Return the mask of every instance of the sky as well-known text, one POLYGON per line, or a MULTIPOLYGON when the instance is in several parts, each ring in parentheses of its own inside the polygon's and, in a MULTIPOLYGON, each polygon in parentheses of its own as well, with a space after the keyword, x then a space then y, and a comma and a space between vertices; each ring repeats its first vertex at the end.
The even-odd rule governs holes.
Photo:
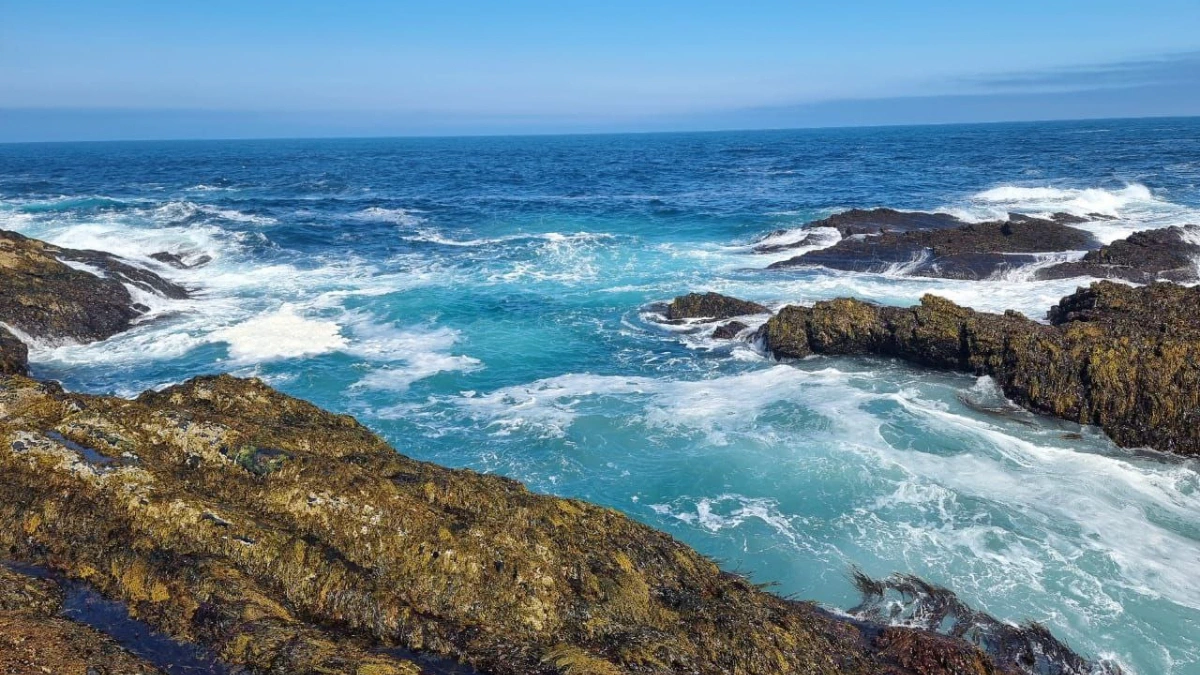
POLYGON ((1200 3, 1195 0, 946 2, 725 0, 489 1, 205 1, 201 2, 0 0, 0 141, 646 131, 908 124, 1200 114, 1200 3))

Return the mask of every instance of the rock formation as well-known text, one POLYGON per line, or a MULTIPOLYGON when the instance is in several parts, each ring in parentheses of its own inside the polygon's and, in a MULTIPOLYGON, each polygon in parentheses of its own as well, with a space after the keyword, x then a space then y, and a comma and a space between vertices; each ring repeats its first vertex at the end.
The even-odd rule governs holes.
POLYGON ((908 308, 882 307, 850 298, 817 303, 812 307, 786 306, 759 331, 767 349, 778 357, 803 357, 812 354, 866 354, 901 358, 917 364, 993 376, 1010 399, 1028 409, 1103 429, 1117 444, 1127 447, 1147 447, 1188 455, 1200 454, 1200 289, 1163 283, 1137 288, 1111 282, 1098 282, 1063 299, 1049 314, 1050 325, 1040 324, 1012 311, 999 315, 978 312, 928 294, 918 306, 908 308))
POLYGON ((1200 259, 1200 245, 1194 242, 1200 241, 1200 227, 1190 225, 1185 227, 1178 226, 1135 233, 1127 238, 1087 253, 1081 261, 1060 264, 1039 271, 1037 275, 1039 279, 1053 279, 1086 276, 1104 279, 1120 279, 1143 284, 1159 280, 1182 282, 1197 281, 1197 263, 1200 259))
POLYGON ((1033 253, 1083 250, 1096 247, 1096 243, 1090 233, 1050 220, 1024 217, 1001 222, 966 224, 950 228, 912 230, 846 238, 831 247, 814 251, 770 265, 770 269, 804 266, 820 266, 832 269, 860 272, 881 272, 899 270, 909 275, 961 279, 981 279, 1037 260, 1033 253))
POLYGON ((765 592, 667 536, 612 511, 581 502, 533 494, 512 480, 418 462, 402 456, 349 417, 331 414, 251 380, 212 376, 129 400, 66 393, 54 386, 14 375, 0 380, 0 551, 15 559, 47 566, 127 603, 137 617, 178 638, 206 645, 227 662, 265 673, 416 673, 422 665, 387 650, 399 646, 469 663, 481 672, 503 674, 570 673, 1010 673, 968 642, 907 629, 877 630, 765 592), (954 654, 942 669, 905 666, 904 650, 954 654))
POLYGON ((0 297, 0 321, 34 338, 65 339, 87 342, 103 339, 128 329, 148 309, 135 301, 127 285, 155 295, 176 299, 187 298, 187 290, 149 271, 132 265, 108 253, 61 248, 11 232, 0 231, 0 269, 4 282, 0 297))
POLYGON ((758 303, 738 299, 712 292, 703 294, 695 293, 675 298, 666 309, 667 320, 676 321, 691 319, 702 319, 712 321, 723 320, 741 316, 764 313, 769 311, 766 307, 758 303))

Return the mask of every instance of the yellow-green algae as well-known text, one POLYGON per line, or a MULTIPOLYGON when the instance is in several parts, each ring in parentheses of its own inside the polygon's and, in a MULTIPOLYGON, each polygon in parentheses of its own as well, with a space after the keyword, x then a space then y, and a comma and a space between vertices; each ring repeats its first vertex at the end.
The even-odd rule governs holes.
POLYGON ((0 554, 50 567, 127 603, 134 615, 177 638, 206 645, 228 662, 266 673, 416 673, 421 666, 379 650, 399 646, 465 661, 483 672, 504 674, 723 673, 742 675, 774 673, 1000 673, 983 653, 965 642, 908 629, 883 630, 833 617, 811 605, 776 597, 729 573, 670 537, 599 506, 530 493, 516 481, 428 464, 403 457, 350 417, 331 414, 254 381, 223 376, 202 378, 133 400, 65 393, 54 385, 14 376, 0 378, 0 554), (73 444, 91 449, 114 461, 90 463, 73 444))

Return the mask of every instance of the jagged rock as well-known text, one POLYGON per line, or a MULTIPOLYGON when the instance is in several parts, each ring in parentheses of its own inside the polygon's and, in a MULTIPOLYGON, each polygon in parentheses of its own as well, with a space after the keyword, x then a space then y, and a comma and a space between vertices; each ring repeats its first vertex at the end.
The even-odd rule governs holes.
POLYGON ((731 340, 736 338, 740 333, 748 328, 748 325, 739 321, 732 321, 719 326, 715 329, 712 336, 714 339, 731 340))
POLYGON ((770 269, 804 266, 819 266, 839 270, 876 273, 899 269, 909 275, 961 279, 984 279, 1008 269, 1033 262, 1037 259, 1032 253, 1070 251, 1094 248, 1097 244, 1090 233, 1053 221, 1025 216, 1007 221, 961 225, 953 228, 915 230, 844 239, 831 247, 811 252, 770 265, 770 269))
POLYGON ((0 375, 25 375, 28 371, 28 347, 4 327, 0 325, 0 375))
POLYGON ((206 254, 198 256, 193 262, 189 263, 179 254, 164 251, 151 254, 149 257, 155 260, 179 269, 191 269, 203 266, 212 261, 212 257, 206 254))
POLYGON ((1149 283, 1156 280, 1165 280, 1179 282, 1193 282, 1197 280, 1197 262, 1200 258, 1200 246, 1193 242, 1200 240, 1200 227, 1189 225, 1138 232, 1126 238, 1087 253, 1081 261, 1060 264, 1040 271, 1037 276, 1041 279, 1056 279, 1085 276, 1107 279, 1122 279, 1137 283, 1149 283))
MULTIPOLYGON (((910 575, 898 574, 877 581, 857 571, 852 576, 863 597, 860 605, 850 610, 851 615, 873 621, 923 627, 928 631, 943 632, 954 638, 965 639, 989 654, 999 663, 1023 666, 1038 664, 1033 671, 1042 675, 1120 675, 1123 671, 1110 661, 1091 662, 1079 656, 1058 640, 1043 626, 1035 623, 1011 624, 971 608, 950 591, 910 575)), ((968 649, 960 640, 947 639, 942 645, 930 640, 913 641, 910 633, 896 633, 889 627, 876 638, 878 648, 894 656, 897 661, 919 672, 936 673, 977 672, 982 666, 978 662, 979 650, 968 649)))
POLYGON ((188 296, 187 291, 149 271, 133 266, 110 254, 61 248, 11 232, 0 231, 0 320, 34 338, 69 339, 86 342, 104 339, 129 328, 134 320, 145 312, 145 307, 135 302, 125 283, 168 298, 182 299, 188 296), (71 267, 66 262, 82 265, 96 272, 71 267))
POLYGON ((17 675, 49 673, 56 675, 87 675, 93 673, 105 673, 115 675, 163 675, 161 670, 125 651, 109 637, 89 627, 61 617, 63 592, 54 581, 23 575, 0 564, 0 673, 17 675))
POLYGON ((848 298, 816 303, 812 308, 787 306, 763 326, 760 333, 768 349, 778 357, 803 357, 812 354, 869 354, 902 358, 921 365, 991 375, 1010 399, 1028 409, 1103 429, 1115 443, 1127 447, 1148 447, 1188 455, 1200 454, 1200 289, 1164 283, 1135 288, 1105 280, 1065 298, 1049 314, 1051 325, 1040 324, 1012 311, 1001 315, 978 312, 927 294, 918 306, 907 308, 883 307, 848 298))
POLYGON ((764 306, 757 303, 738 299, 712 292, 702 294, 694 293, 675 298, 667 308, 667 320, 674 321, 693 319, 723 320, 735 317, 763 313, 770 311, 764 306))
POLYGON ((967 223, 952 215, 943 213, 916 212, 900 211, 888 208, 853 209, 810 223, 808 228, 830 227, 838 230, 843 237, 849 237, 867 235, 876 235, 886 232, 900 232, 943 229, 959 227, 967 223))
POLYGON ((335 415, 276 392, 259 381, 207 376, 132 400, 64 393, 58 386, 13 376, 0 378, 0 553, 55 569, 129 605, 139 618, 177 638, 207 645, 225 661, 259 672, 385 674, 418 673, 416 665, 384 648, 401 647, 468 662, 482 672, 503 675, 644 673, 908 675, 1014 673, 961 641, 946 668, 931 670, 905 656, 943 650, 947 637, 897 627, 881 645, 878 625, 833 616, 809 604, 785 600, 727 573, 683 544, 612 510, 577 501, 532 494, 516 481, 428 464, 403 457, 348 416, 335 415))

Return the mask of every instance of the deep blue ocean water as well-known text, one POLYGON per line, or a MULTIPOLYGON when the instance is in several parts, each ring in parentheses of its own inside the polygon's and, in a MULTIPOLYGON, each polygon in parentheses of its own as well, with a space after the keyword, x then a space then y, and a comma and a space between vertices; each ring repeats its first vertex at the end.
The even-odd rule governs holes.
POLYGON ((261 377, 282 390, 357 417, 412 457, 512 476, 538 490, 604 503, 667 532, 779 591, 845 608, 857 601, 847 571, 916 573, 1004 620, 1039 620, 1086 656, 1110 658, 1141 674, 1200 674, 1200 465, 1119 450, 1094 431, 1024 414, 988 414, 966 401, 999 401, 991 382, 879 360, 820 358, 779 365, 746 344, 713 341, 706 330, 656 324, 652 304, 689 291, 715 290, 778 306, 846 295, 908 305, 928 291, 985 310, 1018 309, 1036 318, 1086 279, 1035 283, 1026 273, 972 283, 817 271, 764 271, 776 257, 753 254, 748 243, 779 229, 786 240, 808 221, 854 206, 944 210, 974 219, 1056 211, 1108 214, 1116 219, 1087 226, 1105 241, 1142 229, 1200 220, 1200 119, 660 135, 0 145, 0 226, 71 247, 113 250, 199 290, 191 301, 144 298, 154 315, 129 333, 92 346, 36 344, 34 371, 77 390, 128 395, 218 370, 261 377), (201 268, 177 271, 148 259, 159 250, 213 261, 201 268))

